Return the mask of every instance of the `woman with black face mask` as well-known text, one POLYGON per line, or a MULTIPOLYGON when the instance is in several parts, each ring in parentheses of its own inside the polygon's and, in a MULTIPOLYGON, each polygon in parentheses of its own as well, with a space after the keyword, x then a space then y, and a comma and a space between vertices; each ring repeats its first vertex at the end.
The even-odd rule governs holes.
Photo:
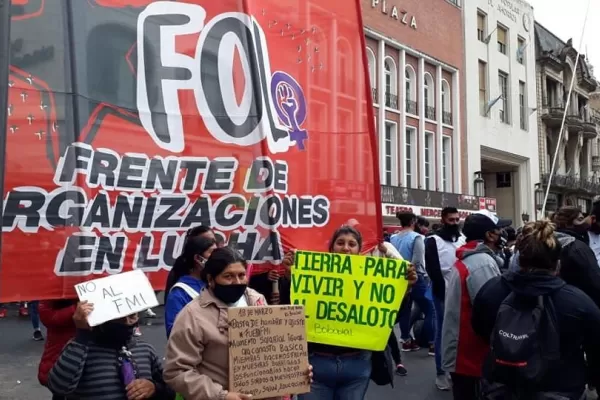
POLYGON ((232 307, 259 306, 267 305, 265 297, 247 286, 247 263, 240 253, 230 248, 214 249, 204 266, 201 276, 207 287, 202 293, 179 313, 172 330, 167 346, 164 376, 167 383, 186 399, 216 399, 235 400, 248 399, 250 395, 228 392, 229 375, 228 362, 229 356, 227 308, 232 307))
POLYGON ((161 362, 152 346, 133 336, 134 329, 139 320, 137 314, 110 321, 92 328, 87 324, 87 317, 94 308, 91 304, 84 302, 78 305, 73 318, 77 331, 75 338, 66 345, 49 375, 47 384, 49 389, 56 395, 71 399, 88 400, 174 399, 175 393, 163 382, 161 362))

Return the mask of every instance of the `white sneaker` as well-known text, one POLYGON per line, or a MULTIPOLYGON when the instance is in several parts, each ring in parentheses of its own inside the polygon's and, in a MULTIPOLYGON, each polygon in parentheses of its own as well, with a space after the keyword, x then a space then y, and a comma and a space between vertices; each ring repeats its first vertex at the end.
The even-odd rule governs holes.
POLYGON ((436 377, 435 383, 438 390, 445 391, 449 391, 451 388, 451 384, 447 376, 448 375, 440 375, 436 377))
POLYGON ((145 313, 145 316, 148 318, 155 318, 157 317, 156 313, 154 313, 152 309, 147 309, 145 313))

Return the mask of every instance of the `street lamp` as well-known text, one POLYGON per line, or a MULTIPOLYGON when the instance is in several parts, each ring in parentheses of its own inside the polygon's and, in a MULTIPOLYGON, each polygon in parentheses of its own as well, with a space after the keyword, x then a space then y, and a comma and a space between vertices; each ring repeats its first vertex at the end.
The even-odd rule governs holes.
POLYGON ((484 197, 485 195, 485 182, 483 178, 482 179, 481 171, 478 171, 474 173, 475 177, 474 184, 474 190, 475 196, 480 197, 484 197))
POLYGON ((541 188, 541 183, 536 183, 538 184, 535 184, 534 196, 535 200, 535 204, 538 211, 541 211, 544 201, 544 196, 545 198, 544 192, 541 188))

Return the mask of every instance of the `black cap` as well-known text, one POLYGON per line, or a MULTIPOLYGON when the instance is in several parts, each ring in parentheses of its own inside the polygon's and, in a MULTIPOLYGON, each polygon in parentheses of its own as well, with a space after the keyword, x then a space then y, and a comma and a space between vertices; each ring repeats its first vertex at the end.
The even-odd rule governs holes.
POLYGON ((463 229, 463 233, 467 238, 467 240, 483 240, 487 232, 501 229, 512 225, 512 220, 499 218, 493 213, 487 210, 482 210, 468 216, 465 221, 463 229))

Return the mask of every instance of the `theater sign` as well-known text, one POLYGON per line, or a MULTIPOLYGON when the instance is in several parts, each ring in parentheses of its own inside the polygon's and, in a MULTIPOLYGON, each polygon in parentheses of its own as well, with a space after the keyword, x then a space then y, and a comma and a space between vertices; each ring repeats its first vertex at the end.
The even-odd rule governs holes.
POLYGON ((411 212, 419 216, 433 219, 437 219, 441 218, 441 212, 444 207, 452 206, 457 208, 462 219, 475 212, 483 209, 496 212, 496 198, 481 197, 451 193, 428 191, 423 190, 389 186, 382 186, 382 214, 384 218, 384 223, 397 223, 395 217, 397 212, 411 212))

